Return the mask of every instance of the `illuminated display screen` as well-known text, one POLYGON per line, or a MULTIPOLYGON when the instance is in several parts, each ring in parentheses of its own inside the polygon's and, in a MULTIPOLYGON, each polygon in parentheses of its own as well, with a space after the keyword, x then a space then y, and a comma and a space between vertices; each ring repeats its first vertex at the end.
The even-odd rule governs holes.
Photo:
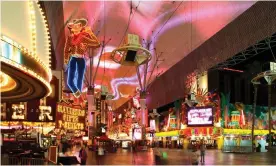
POLYGON ((85 117, 86 113, 85 110, 78 108, 72 108, 74 107, 59 104, 57 107, 56 120, 56 125, 59 129, 60 128, 64 127, 65 129, 80 130, 84 130, 85 126, 85 117))
POLYGON ((213 117, 212 108, 197 107, 195 108, 191 108, 188 112, 188 126, 206 125, 213 125, 213 117))
MULTIPOLYGON (((81 1, 75 2, 67 1, 63 1, 64 17, 64 23, 66 23, 74 18, 81 18, 85 16, 89 21, 88 26, 89 24, 94 32, 100 32, 97 36, 101 41, 105 36, 107 40, 111 39, 105 47, 103 55, 99 64, 98 74, 94 84, 100 84, 107 85, 109 90, 115 97, 116 103, 116 107, 120 106, 130 98, 124 98, 120 94, 132 95, 139 83, 136 73, 136 68, 131 66, 123 66, 112 61, 110 57, 111 52, 121 44, 124 39, 122 39, 125 33, 134 33, 138 35, 141 40, 140 43, 146 48, 146 41, 151 42, 151 51, 153 55, 151 62, 150 60, 148 78, 156 62, 156 54, 163 52, 162 57, 164 61, 158 65, 158 72, 155 68, 151 78, 154 78, 166 71, 180 60, 215 34, 245 11, 252 6, 255 2, 251 1, 243 2, 192 2, 184 1, 180 6, 181 1, 172 3, 172 1, 133 1, 132 4, 135 15, 129 16, 130 1, 81 1), (129 17, 131 18, 130 24, 127 32, 125 32, 125 27, 128 23, 129 17), (187 49, 187 47, 183 47, 183 42, 187 45, 192 46, 192 49, 187 49), (191 40, 191 36, 186 33, 191 31, 192 26, 192 35, 193 40, 191 40), (168 21, 168 17, 174 12, 174 14, 168 21), (174 10, 180 5, 176 13, 174 10), (153 48, 157 48, 155 53, 153 48), (106 28, 106 32, 102 30, 106 28), (197 41, 194 43, 190 42, 197 41)), ((93 66, 96 67, 99 60, 101 49, 96 49, 93 66)), ((86 77, 89 78, 90 63, 87 57, 86 77)), ((68 35, 68 31, 65 26, 66 36, 68 35)), ((140 69, 142 74, 143 68, 140 69)), ((87 86, 84 82, 84 87, 87 86)))

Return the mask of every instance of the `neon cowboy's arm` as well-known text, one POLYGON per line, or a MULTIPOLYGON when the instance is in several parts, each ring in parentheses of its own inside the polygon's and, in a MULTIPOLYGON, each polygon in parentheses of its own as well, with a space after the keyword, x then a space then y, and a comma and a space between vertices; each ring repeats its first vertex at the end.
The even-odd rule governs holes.
POLYGON ((70 51, 71 51, 72 44, 71 43, 72 37, 73 36, 69 35, 66 41, 64 51, 64 63, 67 64, 68 64, 70 51))
POLYGON ((87 31, 81 33, 83 33, 81 40, 81 42, 85 43, 85 45, 86 43, 88 47, 99 47, 100 45, 100 43, 96 36, 95 36, 91 30, 85 30, 87 31))

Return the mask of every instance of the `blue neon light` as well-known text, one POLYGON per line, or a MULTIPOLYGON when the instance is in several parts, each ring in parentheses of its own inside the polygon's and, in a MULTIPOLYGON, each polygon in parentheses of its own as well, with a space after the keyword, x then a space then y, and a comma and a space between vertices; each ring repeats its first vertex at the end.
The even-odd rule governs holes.
POLYGON ((0 55, 6 58, 16 62, 20 64, 22 64, 22 54, 21 50, 16 47, 15 47, 12 45, 4 41, 1 41, 2 51, 2 55, 0 55))

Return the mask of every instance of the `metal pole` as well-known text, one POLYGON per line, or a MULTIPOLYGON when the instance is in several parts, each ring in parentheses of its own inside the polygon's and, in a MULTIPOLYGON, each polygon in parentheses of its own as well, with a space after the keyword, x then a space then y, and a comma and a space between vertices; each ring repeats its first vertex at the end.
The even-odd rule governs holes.
POLYGON ((252 128, 251 134, 252 144, 252 152, 254 152, 254 139, 255 141, 254 136, 254 129, 255 125, 254 127, 255 121, 255 114, 256 110, 257 96, 258 84, 254 84, 254 98, 253 113, 252 128))
POLYGON ((269 120, 269 149, 270 149, 272 145, 272 141, 271 128, 271 95, 272 97, 271 92, 271 82, 269 82, 268 85, 268 106, 269 120))
POLYGON ((92 82, 93 68, 93 51, 90 47, 89 51, 90 65, 90 73, 89 86, 92 86, 92 82))
POLYGON ((87 117, 89 124, 89 126, 94 126, 94 120, 95 122, 94 113, 94 84, 92 80, 93 76, 93 50, 91 47, 89 50, 90 65, 90 69, 89 74, 90 74, 89 79, 89 86, 87 92, 88 111, 88 115, 87 117))
POLYGON ((146 91, 146 81, 147 77, 148 65, 148 61, 145 65, 145 68, 144 73, 145 71, 144 76, 143 85, 143 89, 141 90, 146 91))
POLYGON ((143 86, 142 85, 140 73, 139 68, 139 66, 137 66, 137 74, 139 82, 139 83, 141 90, 143 90, 143 86))
POLYGON ((92 83, 94 84, 96 77, 98 69, 100 64, 101 58, 103 54, 103 52, 105 45, 105 40, 102 45, 102 49, 101 50, 100 55, 96 69, 96 70, 93 77, 92 83))

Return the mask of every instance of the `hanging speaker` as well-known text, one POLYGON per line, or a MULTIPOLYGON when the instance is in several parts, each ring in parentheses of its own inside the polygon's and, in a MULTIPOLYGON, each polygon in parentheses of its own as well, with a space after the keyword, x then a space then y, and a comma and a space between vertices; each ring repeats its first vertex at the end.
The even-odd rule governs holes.
POLYGON ((127 54, 125 58, 125 61, 130 62, 135 62, 135 58, 136 58, 137 51, 129 50, 128 49, 127 54))
POLYGON ((101 95, 101 99, 100 97, 101 100, 106 100, 106 95, 101 95))

